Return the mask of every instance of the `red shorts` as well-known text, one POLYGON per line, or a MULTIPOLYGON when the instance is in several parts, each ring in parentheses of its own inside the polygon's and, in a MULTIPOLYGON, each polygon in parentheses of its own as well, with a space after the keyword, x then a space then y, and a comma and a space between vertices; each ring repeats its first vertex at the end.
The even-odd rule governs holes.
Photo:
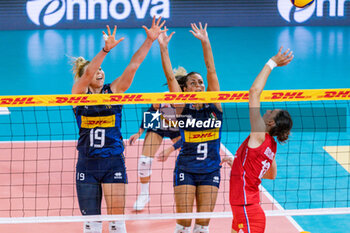
POLYGON ((264 233, 265 230, 266 220, 265 214, 260 205, 261 204, 253 204, 249 205, 242 205, 236 206, 232 205, 231 208, 232 208, 233 216, 232 229, 238 232, 239 233, 264 233))

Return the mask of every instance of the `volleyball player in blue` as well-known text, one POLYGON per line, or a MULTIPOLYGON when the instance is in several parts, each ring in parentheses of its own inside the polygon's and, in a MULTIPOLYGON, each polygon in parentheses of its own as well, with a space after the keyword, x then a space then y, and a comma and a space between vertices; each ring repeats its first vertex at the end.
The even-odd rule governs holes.
MULTIPOLYGON (((122 105, 99 105, 97 106, 76 106, 74 109, 79 129, 79 138, 77 148, 79 152, 78 161, 76 167, 76 178, 77 192, 80 209, 83 215, 97 215, 101 214, 102 191, 103 191, 107 207, 107 214, 124 214, 126 190, 127 179, 125 163, 123 153, 124 149, 122 136, 120 131, 121 125, 122 105)), ((137 70, 145 58, 153 43, 158 37, 162 31, 161 29, 165 22, 161 22, 161 17, 156 21, 154 17, 150 30, 144 26, 147 36, 145 41, 131 59, 129 64, 121 75, 110 84, 104 84, 105 75, 100 66, 108 52, 121 42, 124 38, 115 40, 116 26, 112 35, 109 27, 107 26, 108 35, 104 31, 105 46, 90 62, 81 57, 77 58, 74 62, 74 66, 75 82, 72 89, 72 94, 89 94, 122 93, 126 91, 130 86, 137 70)), ((84 233, 102 233, 102 222, 84 222, 84 233)), ((126 233, 125 221, 110 222, 109 229, 109 233, 126 233)))
MULTIPOLYGON (((197 212, 212 212, 215 206, 220 180, 220 142, 222 119, 222 108, 220 103, 213 104, 176 104, 176 114, 182 116, 178 118, 178 123, 183 144, 175 166, 174 175, 174 187, 176 207, 177 213, 181 213, 192 212, 194 200, 196 199, 197 207, 197 212), (181 128, 181 120, 184 126, 181 128)), ((174 32, 168 36, 163 32, 158 39, 160 46, 163 67, 170 92, 204 92, 205 88, 202 76, 196 72, 191 72, 182 76, 175 77, 169 56, 168 49, 168 44, 174 32)), ((207 24, 203 28, 200 22, 198 28, 196 24, 191 24, 192 30, 190 31, 195 37, 201 41, 207 70, 207 80, 208 84, 207 91, 220 91, 219 83, 215 68, 213 55, 207 31, 207 24)), ((191 219, 181 219, 177 221, 175 233, 189 233, 191 230, 191 219)), ((196 223, 193 230, 194 233, 205 233, 209 232, 209 223, 210 219, 196 219, 196 223)))

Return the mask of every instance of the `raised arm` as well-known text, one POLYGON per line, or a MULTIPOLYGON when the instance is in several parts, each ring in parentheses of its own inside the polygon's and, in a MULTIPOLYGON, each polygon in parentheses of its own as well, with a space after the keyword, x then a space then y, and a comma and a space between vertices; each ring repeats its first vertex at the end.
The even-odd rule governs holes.
POLYGON ((196 37, 196 38, 200 40, 202 45, 204 58, 205 63, 207 71, 207 80, 208 84, 207 91, 220 91, 220 87, 218 79, 216 72, 212 50, 210 42, 207 31, 207 24, 205 24, 204 29, 201 23, 199 23, 199 29, 195 23, 191 23, 192 30, 189 31, 196 37))
POLYGON ((133 56, 129 64, 124 71, 123 74, 111 83, 111 89, 113 93, 123 93, 130 87, 133 80, 136 72, 139 67, 144 60, 150 49, 153 43, 164 30, 161 30, 166 21, 161 22, 161 17, 156 21, 155 17, 153 17, 152 25, 149 30, 146 26, 142 26, 146 32, 147 36, 146 40, 144 42, 138 50, 133 56))
POLYGON ((249 109, 251 129, 250 138, 248 145, 253 148, 260 146, 265 139, 266 125, 261 115, 260 110, 260 97, 265 85, 268 78, 273 68, 277 66, 284 66, 290 63, 294 57, 292 52, 289 49, 282 53, 282 46, 276 55, 271 58, 264 66, 256 78, 249 91, 249 109))
MULTIPOLYGON (((180 92, 182 91, 177 81, 173 72, 172 65, 170 60, 168 48, 168 44, 172 37, 175 32, 173 32, 168 36, 166 32, 166 31, 159 36, 158 40, 160 48, 162 63, 163 70, 167 80, 168 87, 170 92, 180 92)), ((167 30, 166 26, 164 30, 167 30)))
POLYGON ((107 30, 108 36, 103 30, 102 34, 103 33, 105 40, 105 45, 103 49, 94 57, 88 65, 84 73, 74 84, 72 90, 72 94, 85 94, 87 89, 91 82, 95 74, 100 67, 104 59, 108 52, 123 40, 125 39, 123 38, 118 39, 120 40, 115 40, 115 36, 117 29, 116 25, 114 28, 113 34, 112 35, 109 27, 107 24, 107 30))

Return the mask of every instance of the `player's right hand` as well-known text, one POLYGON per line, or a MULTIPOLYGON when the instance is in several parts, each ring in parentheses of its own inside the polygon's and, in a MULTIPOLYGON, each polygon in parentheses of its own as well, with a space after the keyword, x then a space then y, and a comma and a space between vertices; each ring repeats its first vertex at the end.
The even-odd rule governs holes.
POLYGON ((157 156, 157 161, 161 162, 165 162, 173 151, 175 150, 173 146, 170 146, 170 147, 164 150, 159 154, 157 156))
POLYGON ((129 138, 129 145, 133 145, 135 142, 140 136, 141 135, 137 133, 133 135, 129 138))
POLYGON ((279 67, 287 65, 292 61, 294 57, 293 53, 294 52, 289 50, 291 49, 288 49, 284 52, 282 54, 282 51, 283 47, 281 46, 277 54, 271 58, 279 67))
POLYGON ((168 37, 167 33, 167 29, 168 30, 166 26, 164 28, 164 32, 161 33, 158 38, 158 42, 161 48, 162 47, 167 47, 168 44, 172 37, 175 32, 172 32, 168 37))

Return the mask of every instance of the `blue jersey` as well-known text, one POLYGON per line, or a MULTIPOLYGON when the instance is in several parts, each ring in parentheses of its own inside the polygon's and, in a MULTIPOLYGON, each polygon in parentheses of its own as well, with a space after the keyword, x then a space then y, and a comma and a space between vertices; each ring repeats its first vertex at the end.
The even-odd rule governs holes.
POLYGON ((188 172, 195 173, 207 173, 212 172, 220 168, 220 143, 223 113, 217 109, 217 107, 213 104, 204 104, 203 109, 197 110, 193 104, 186 104, 182 113, 178 119, 178 123, 183 144, 177 160, 176 167, 188 172))
MULTIPOLYGON (((74 108, 74 111, 79 129, 79 138, 77 148, 80 155, 91 157, 107 157, 114 155, 122 154, 124 148, 121 133, 120 131, 121 125, 122 105, 97 105, 95 106, 78 106, 74 108)), ((109 84, 105 84, 101 93, 112 93, 109 84)), ((86 93, 91 95, 91 92, 86 93)))

